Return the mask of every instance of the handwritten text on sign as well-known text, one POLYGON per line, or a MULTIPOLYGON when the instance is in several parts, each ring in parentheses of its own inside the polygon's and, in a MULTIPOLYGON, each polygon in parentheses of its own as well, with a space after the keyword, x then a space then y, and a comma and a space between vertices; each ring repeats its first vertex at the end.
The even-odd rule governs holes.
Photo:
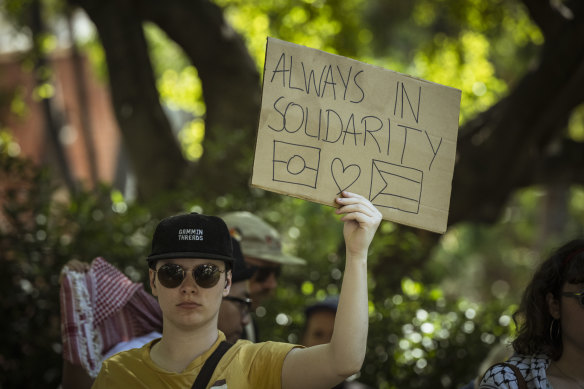
POLYGON ((335 196, 343 190, 355 192, 367 197, 381 212, 386 219, 439 232, 446 230, 458 126, 460 91, 346 58, 274 39, 268 38, 264 75, 263 94, 252 180, 254 186, 333 206, 335 196))

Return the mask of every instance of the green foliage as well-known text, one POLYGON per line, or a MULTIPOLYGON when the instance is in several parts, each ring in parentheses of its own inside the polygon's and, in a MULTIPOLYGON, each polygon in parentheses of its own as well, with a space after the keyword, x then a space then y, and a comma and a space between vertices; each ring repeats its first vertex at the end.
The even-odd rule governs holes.
POLYGON ((230 23, 245 37, 248 48, 262 69, 265 55, 265 37, 270 36, 345 56, 462 90, 461 123, 492 105, 507 92, 507 86, 525 72, 527 64, 543 41, 543 37, 520 2, 512 1, 442 0, 438 1, 422 0, 412 2, 408 0, 389 2, 379 0, 365 2, 356 0, 275 2, 262 0, 247 1, 231 0, 218 0, 217 3, 223 7, 230 23))
POLYGON ((59 313, 59 271, 68 260, 77 259, 88 262, 98 256, 103 256, 138 281, 146 272, 144 249, 151 232, 148 213, 137 207, 131 207, 122 213, 114 211, 116 204, 110 201, 108 188, 102 188, 97 195, 85 193, 71 199, 59 200, 62 194, 55 190, 48 172, 35 166, 29 161, 19 158, 16 153, 10 152, 11 142, 3 134, 0 141, 0 175, 2 181, 1 210, 3 223, 0 227, 0 261, 4 268, 0 275, 0 305, 4 319, 0 325, 1 340, 0 346, 0 387, 55 387, 60 383, 61 365, 60 318, 59 313))
MULTIPOLYGON (((401 289, 393 290, 383 285, 382 276, 371 274, 370 278, 376 289, 382 289, 385 297, 380 299, 370 298, 370 320, 367 355, 358 380, 376 388, 419 388, 431 387, 440 382, 440 387, 455 388, 477 376, 480 365, 491 348, 497 343, 506 341, 514 329, 511 316, 515 306, 496 300, 483 304, 474 303, 465 298, 446 298, 436 286, 422 284, 409 278, 403 278, 401 289)), ((303 308, 329 295, 338 294, 342 279, 340 256, 331 251, 325 261, 311 260, 309 269, 286 269, 275 297, 264 306, 257 309, 261 338, 296 343, 300 341, 304 320, 303 308)), ((318 242, 324 241, 318 236, 318 242)))
MULTIPOLYGON (((570 214, 573 215, 574 220, 584 220, 584 187, 580 186, 581 187, 574 187, 572 190, 572 194, 570 204, 570 214)), ((581 224, 578 229, 577 223, 573 223, 576 224, 572 228, 575 232, 574 236, 577 233, 584 234, 584 229, 581 224)))
POLYGON ((32 1, 33 0, 5 0, 0 3, 0 11, 11 23, 17 27, 24 24, 27 17, 27 11, 32 1))
POLYGON ((370 2, 369 20, 375 33, 375 54, 379 61, 390 60, 394 70, 460 89, 463 93, 461 104, 461 123, 489 107, 506 93, 508 84, 514 82, 526 69, 526 65, 543 42, 541 34, 531 21, 521 2, 509 1, 445 0, 435 1, 423 0, 414 2, 399 1, 390 5, 382 1, 370 2))
POLYGON ((584 104, 575 109, 570 119, 569 126, 568 124, 569 137, 576 141, 580 142, 584 142, 584 104))
POLYGON ((478 375, 478 367, 491 347, 497 342, 505 340, 509 334, 510 312, 498 303, 490 303, 485 306, 480 306, 465 299, 449 300, 442 297, 440 290, 417 283, 407 277, 403 282, 401 291, 376 304, 375 311, 371 316, 369 350, 363 371, 363 378, 373 386, 383 388, 419 387, 424 388, 440 382, 443 387, 456 387, 478 375))
POLYGON ((219 0, 215 2, 223 7, 231 25, 244 36, 248 47, 252 55, 256 60, 259 67, 263 67, 265 52, 266 37, 270 36, 315 48, 343 55, 352 56, 359 52, 360 46, 368 44, 371 40, 371 35, 363 25, 361 17, 366 2, 362 0, 342 0, 324 1, 320 0, 282 1, 277 2, 262 0, 245 1, 237 0, 219 0))
POLYGON ((83 42, 78 42, 84 54, 88 57, 91 68, 93 73, 102 83, 106 84, 108 77, 107 67, 104 50, 100 43, 96 34, 90 37, 90 38, 83 42))

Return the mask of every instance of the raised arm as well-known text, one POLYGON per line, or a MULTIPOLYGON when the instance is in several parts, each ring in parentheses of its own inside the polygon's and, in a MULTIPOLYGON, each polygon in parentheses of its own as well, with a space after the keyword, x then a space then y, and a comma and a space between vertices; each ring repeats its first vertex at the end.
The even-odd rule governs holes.
POLYGON ((330 388, 359 371, 362 365, 365 355, 368 326, 367 256, 369 246, 381 220, 381 214, 367 199, 359 195, 343 191, 342 197, 335 199, 340 206, 336 211, 344 223, 344 235, 346 250, 346 264, 332 338, 330 343, 303 349, 293 349, 286 357, 282 370, 282 385, 283 389, 308 388, 330 388))

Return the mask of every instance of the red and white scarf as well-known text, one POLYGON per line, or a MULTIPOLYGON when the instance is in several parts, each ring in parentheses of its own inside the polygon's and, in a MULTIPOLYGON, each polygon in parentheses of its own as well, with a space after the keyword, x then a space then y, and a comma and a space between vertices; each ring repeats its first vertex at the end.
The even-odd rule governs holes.
POLYGON ((60 295, 61 313, 61 329, 64 359, 73 364, 80 365, 95 379, 100 369, 104 354, 118 343, 162 329, 162 314, 158 303, 151 294, 145 291, 142 284, 133 282, 117 269, 102 258, 96 258, 87 272, 73 271, 65 266, 62 271, 60 295))

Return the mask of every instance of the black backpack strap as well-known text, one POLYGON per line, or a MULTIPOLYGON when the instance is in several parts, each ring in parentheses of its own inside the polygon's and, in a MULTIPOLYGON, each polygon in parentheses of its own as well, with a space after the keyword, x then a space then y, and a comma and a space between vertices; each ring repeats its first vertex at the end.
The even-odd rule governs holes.
POLYGON ((211 355, 205 362, 194 383, 191 389, 205 389, 208 384, 215 369, 217 365, 223 356, 229 349, 233 345, 223 340, 211 355))
POLYGON ((510 368, 514 373, 516 377, 519 389, 527 389, 527 384, 525 379, 523 375, 517 366, 513 365, 514 364, 505 363, 504 365, 510 368))

